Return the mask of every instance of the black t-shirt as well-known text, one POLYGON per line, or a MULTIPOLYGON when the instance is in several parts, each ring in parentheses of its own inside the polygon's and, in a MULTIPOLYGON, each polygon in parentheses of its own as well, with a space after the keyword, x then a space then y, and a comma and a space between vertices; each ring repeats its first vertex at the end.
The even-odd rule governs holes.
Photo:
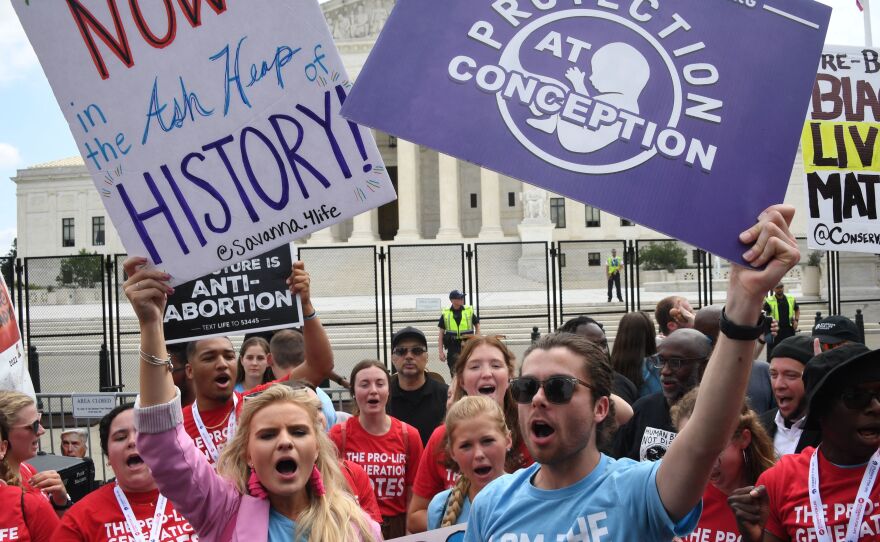
POLYGON ((629 422, 621 427, 615 435, 612 455, 617 458, 628 457, 637 461, 649 460, 653 461, 661 459, 676 435, 670 415, 670 407, 661 391, 641 398, 633 404, 634 415, 629 422))
POLYGON ((448 390, 448 386, 426 376, 426 382, 421 388, 411 391, 403 390, 400 386, 397 378, 393 378, 390 387, 390 396, 386 408, 388 414, 416 428, 419 432, 423 445, 426 445, 429 438, 436 427, 443 423, 446 412, 445 408, 448 390))
POLYGON ((625 376, 615 371, 613 374, 612 392, 620 397, 631 405, 637 401, 639 397, 638 390, 632 381, 625 376))
MULTIPOLYGON (((794 334, 793 332, 792 319, 795 316, 789 314, 789 306, 787 297, 783 297, 782 299, 777 299, 778 311, 779 315, 778 323, 780 330, 775 340, 777 343, 783 339, 794 334)), ((771 310, 770 304, 765 301, 763 308, 765 312, 770 312, 771 310)), ((795 300, 794 305, 795 311, 799 310, 799 304, 795 300)))

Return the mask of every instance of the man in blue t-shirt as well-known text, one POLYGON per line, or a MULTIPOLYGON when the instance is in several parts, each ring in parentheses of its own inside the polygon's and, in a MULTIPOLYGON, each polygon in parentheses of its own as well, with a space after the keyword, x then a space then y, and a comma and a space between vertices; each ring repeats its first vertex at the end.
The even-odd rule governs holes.
POLYGON ((510 383, 510 393, 518 403, 519 427, 536 464, 490 483, 473 500, 465 542, 556 542, 561 539, 606 542, 628 540, 667 542, 692 530, 699 519, 701 498, 716 460, 731 438, 748 381, 755 341, 762 332, 761 311, 764 291, 776 284, 799 259, 797 245, 787 229, 794 212, 790 206, 774 206, 763 213, 758 223, 741 235, 740 241, 755 245, 743 256, 754 268, 732 267, 726 309, 721 324, 721 335, 706 369, 700 395, 689 423, 672 444, 661 462, 640 464, 630 460, 615 461, 597 451, 608 440, 614 414, 610 400, 612 372, 600 349, 579 336, 555 333, 542 338, 526 351, 519 376, 510 383))

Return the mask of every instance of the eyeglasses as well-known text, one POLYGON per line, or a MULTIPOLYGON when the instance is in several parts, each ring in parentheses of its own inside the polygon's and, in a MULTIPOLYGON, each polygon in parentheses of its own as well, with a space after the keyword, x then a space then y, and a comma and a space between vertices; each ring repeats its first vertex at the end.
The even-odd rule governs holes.
POLYGON ((509 387, 511 395, 516 402, 523 404, 527 404, 531 402, 539 389, 543 388, 545 396, 550 403, 557 404, 565 404, 571 401, 577 384, 582 385, 592 390, 596 389, 592 385, 575 377, 558 375, 550 377, 544 380, 539 380, 533 377, 520 377, 509 380, 509 387))
POLYGON ((799 381, 802 377, 803 372, 791 371, 785 371, 781 373, 773 370, 769 370, 769 375, 771 382, 780 378, 785 381, 790 382, 799 381))
POLYGON ((42 413, 39 413, 37 419, 32 422, 32 423, 24 425, 16 426, 23 429, 31 430, 35 435, 40 431, 41 423, 42 413))
POLYGON ((663 369, 665 365, 671 370, 675 371, 681 368, 685 364, 705 361, 706 357, 694 358, 665 358, 657 354, 648 357, 648 363, 653 367, 657 369, 663 369))
POLYGON ((841 396, 844 405, 851 410, 864 410, 871 404, 872 400, 876 400, 880 403, 880 390, 851 389, 843 392, 841 396))
POLYGON ((393 349, 392 352, 395 356, 401 357, 406 356, 409 351, 415 356, 420 356, 428 351, 424 348, 416 346, 417 347, 406 348, 408 347, 398 347, 393 349))

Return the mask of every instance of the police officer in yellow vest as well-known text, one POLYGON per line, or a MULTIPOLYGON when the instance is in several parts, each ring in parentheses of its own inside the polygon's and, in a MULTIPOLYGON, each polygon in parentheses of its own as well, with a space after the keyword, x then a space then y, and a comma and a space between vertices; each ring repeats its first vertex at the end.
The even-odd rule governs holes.
POLYGON ((465 294, 458 290, 453 290, 449 295, 451 306, 443 310, 438 324, 439 330, 438 344, 439 350, 439 357, 441 361, 446 361, 452 375, 455 363, 462 348, 462 344, 466 337, 479 333, 479 318, 472 307, 464 304, 465 294))
POLYGON ((617 257, 616 249, 612 249, 611 254, 606 263, 606 272, 608 283, 608 302, 612 302, 612 286, 616 286, 616 294, 619 302, 623 302, 621 293, 620 276, 620 271, 623 264, 622 259, 617 257))
MULTIPOLYGON (((784 293, 784 285, 780 283, 774 289, 773 295, 771 295, 765 299, 764 308, 765 313, 769 313, 778 326, 778 331, 773 340, 774 343, 778 343, 788 337, 793 336, 797 333, 800 308, 793 295, 784 293)), ((768 353, 772 351, 771 345, 768 345, 768 353)))

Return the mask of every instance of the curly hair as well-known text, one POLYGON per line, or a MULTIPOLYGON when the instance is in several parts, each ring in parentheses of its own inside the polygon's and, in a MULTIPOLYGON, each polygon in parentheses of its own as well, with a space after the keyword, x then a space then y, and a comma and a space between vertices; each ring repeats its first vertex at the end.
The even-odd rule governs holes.
MULTIPOLYGON (((466 340, 453 369, 453 376, 458 382, 453 399, 454 402, 467 395, 461 384, 465 367, 470 357, 477 347, 485 345, 496 348, 502 353, 508 373, 508 377, 512 377, 515 373, 515 356, 499 337, 478 335, 466 340)), ((513 472, 525 466, 526 459, 521 452, 524 445, 521 431, 519 425, 518 408, 508 389, 504 395, 502 408, 507 426, 511 433, 512 444, 511 449, 508 453, 505 465, 505 472, 513 472)))
POLYGON ((326 492, 322 497, 314 493, 309 484, 306 489, 310 506, 297 518, 294 538, 306 537, 310 539, 332 542, 344 542, 352 539, 352 534, 359 535, 364 541, 375 542, 366 515, 349 493, 347 484, 340 469, 335 447, 323 429, 319 417, 320 401, 303 389, 296 389, 283 385, 272 385, 260 394, 248 399, 244 404, 236 432, 221 452, 216 471, 232 483, 241 494, 248 494, 247 485, 250 473, 246 458, 251 426, 255 414, 264 408, 278 402, 288 402, 308 412, 312 431, 318 444, 318 456, 315 464, 320 472, 326 492))
MULTIPOLYGON (((744 461, 745 485, 754 485, 761 474, 775 464, 777 458, 772 439, 762 425, 756 412, 749 407, 748 400, 745 400, 742 406, 737 426, 731 440, 739 439, 746 429, 751 433, 751 440, 749 444, 744 450, 744 461)), ((681 398, 670 410, 670 415, 674 426, 678 428, 682 420, 691 417, 696 404, 699 387, 693 389, 681 398)))
POLYGON ((608 398, 609 408, 605 418, 596 426, 596 445, 600 450, 606 448, 610 443, 613 435, 617 428, 614 404, 610 399, 612 391, 613 371, 604 351, 592 342, 579 335, 563 332, 546 334, 528 348, 524 354, 524 359, 535 350, 550 350, 554 348, 564 348, 582 358, 584 362, 584 371, 591 385, 594 404, 598 400, 603 397, 608 398))
MULTIPOLYGON (((447 414, 445 421, 446 428, 445 449, 448 456, 452 458, 452 446, 456 429, 462 422, 474 419, 478 416, 487 416, 490 422, 494 424, 494 428, 504 437, 509 437, 510 432, 506 425, 503 411, 497 403, 488 397, 476 396, 478 397, 465 397, 453 404, 447 414)), ((469 494, 471 482, 466 476, 461 475, 448 496, 444 515, 441 521, 440 527, 446 527, 456 524, 461 511, 463 500, 469 494)))

